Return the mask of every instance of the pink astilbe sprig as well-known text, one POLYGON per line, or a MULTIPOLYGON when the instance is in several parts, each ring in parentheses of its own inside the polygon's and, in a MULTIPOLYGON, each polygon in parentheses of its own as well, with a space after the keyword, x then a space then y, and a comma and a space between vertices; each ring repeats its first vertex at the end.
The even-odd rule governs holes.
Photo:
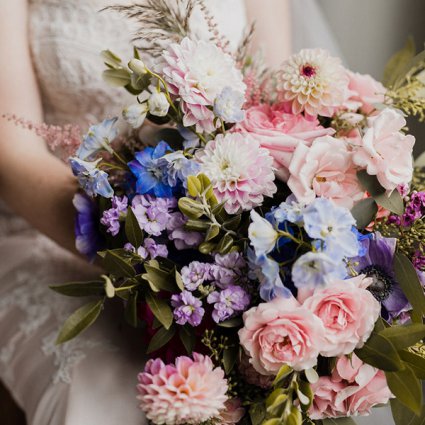
POLYGON ((73 124, 67 124, 63 126, 51 125, 44 123, 36 123, 13 114, 4 114, 3 117, 7 120, 24 129, 30 130, 43 139, 44 139, 50 150, 58 154, 61 159, 65 160, 69 157, 74 155, 81 143, 82 137, 82 132, 80 126, 73 124))

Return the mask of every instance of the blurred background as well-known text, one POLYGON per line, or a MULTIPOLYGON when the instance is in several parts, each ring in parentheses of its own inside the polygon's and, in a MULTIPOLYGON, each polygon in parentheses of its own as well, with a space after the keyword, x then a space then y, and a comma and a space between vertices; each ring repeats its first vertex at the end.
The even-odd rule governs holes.
MULTIPOLYGON (((425 41, 425 0, 316 0, 333 33, 347 65, 351 69, 363 73, 368 73, 377 79, 381 79, 385 64, 394 52, 402 48, 409 35, 413 36, 418 50, 423 49, 425 41)), ((412 133, 417 137, 416 154, 425 151, 425 124, 410 120, 409 127, 412 133)), ((296 0, 302 4, 304 0, 296 0)))

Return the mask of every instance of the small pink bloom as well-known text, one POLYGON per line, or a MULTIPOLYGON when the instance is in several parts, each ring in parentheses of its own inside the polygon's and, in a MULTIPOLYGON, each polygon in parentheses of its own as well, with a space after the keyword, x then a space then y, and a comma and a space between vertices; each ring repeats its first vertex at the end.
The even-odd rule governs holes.
POLYGON ((366 169, 367 173, 371 175, 376 175, 379 182, 387 190, 392 191, 400 185, 407 184, 411 181, 413 172, 413 159, 412 155, 415 138, 411 135, 405 135, 401 131, 406 124, 404 117, 397 111, 387 108, 378 115, 368 119, 368 128, 365 133, 361 145, 353 154, 353 160, 356 165, 366 169))
POLYGON ((234 398, 229 400, 225 403, 225 407, 220 413, 218 419, 217 424, 222 425, 233 425, 238 423, 242 419, 245 414, 245 410, 242 406, 241 400, 234 398))
POLYGON ((304 301, 303 306, 311 311, 322 320, 325 328, 325 342, 321 349, 320 354, 326 357, 333 357, 351 353, 356 348, 360 348, 370 336, 381 309, 380 304, 365 287, 371 282, 362 275, 352 279, 343 280, 336 280, 324 288, 317 288, 312 295, 304 301))
POLYGON ((380 103, 384 103, 386 90, 384 86, 369 75, 365 75, 358 73, 348 72, 349 80, 349 90, 351 91, 351 95, 347 102, 349 107, 356 110, 360 108, 365 114, 370 114, 375 109, 374 105, 380 103))
POLYGON ((182 424, 198 424, 218 416, 225 406, 227 399, 226 393, 228 389, 227 382, 224 376, 224 371, 220 368, 215 368, 209 357, 194 353, 193 359, 183 356, 176 359, 175 364, 165 365, 160 359, 150 360, 146 364, 144 372, 138 375, 139 382, 138 386, 140 405, 147 418, 155 424, 177 425, 182 424))
POLYGON ((319 379, 319 381, 311 386, 314 396, 313 404, 309 412, 310 418, 314 420, 330 417, 334 417, 360 415, 369 415, 371 408, 379 404, 386 404, 393 396, 389 390, 384 372, 364 363, 354 354, 350 358, 343 356, 338 359, 334 370, 331 377, 326 376, 319 379))
POLYGON ((248 310, 243 316, 244 326, 239 332, 240 343, 251 358, 251 363, 258 372, 265 375, 275 375, 283 365, 287 364, 297 370, 303 370, 308 369, 316 365, 319 351, 324 341, 324 328, 321 320, 308 310, 300 305, 294 298, 284 298, 278 297, 270 302, 261 304, 248 310))
POLYGON ((288 177, 288 168, 294 151, 299 144, 304 144, 310 146, 312 142, 315 138, 335 133, 332 128, 327 129, 321 126, 316 118, 307 119, 301 114, 295 115, 290 112, 290 105, 282 103, 277 105, 271 106, 267 104, 261 104, 257 106, 253 106, 246 110, 244 121, 239 124, 236 129, 242 132, 247 132, 265 148, 269 151, 274 160, 274 166, 277 171, 276 173, 279 178, 286 181, 288 177))
POLYGON ((324 197, 333 200, 336 204, 351 209, 355 201, 362 199, 364 193, 359 184, 356 174, 356 170, 352 160, 352 154, 349 150, 344 140, 334 138, 330 136, 327 136, 316 139, 310 147, 300 144, 295 151, 289 168, 290 174, 288 185, 291 190, 300 202, 310 203, 317 197, 324 197))

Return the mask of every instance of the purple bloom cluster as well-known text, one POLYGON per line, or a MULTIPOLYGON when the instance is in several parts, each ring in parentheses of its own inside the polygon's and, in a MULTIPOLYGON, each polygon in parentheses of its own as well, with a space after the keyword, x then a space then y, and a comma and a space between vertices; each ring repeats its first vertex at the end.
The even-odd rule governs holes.
POLYGON ((182 213, 178 212, 170 213, 170 219, 167 227, 169 240, 174 241, 175 246, 178 250, 182 250, 197 247, 202 242, 204 238, 202 234, 198 232, 191 231, 187 231, 184 226, 187 220, 182 213))
POLYGON ((406 206, 404 214, 401 216, 391 215, 387 221, 391 224, 395 224, 399 226, 408 227, 412 226, 416 221, 422 218, 425 214, 425 192, 413 192, 410 197, 410 199, 406 206))
POLYGON ((143 243, 143 246, 141 246, 136 249, 133 245, 129 243, 125 244, 124 249, 136 253, 145 260, 149 258, 153 259, 159 256, 167 258, 168 254, 168 250, 166 245, 162 244, 158 244, 154 239, 150 238, 146 238, 143 243))
POLYGON ((201 322, 205 312, 204 308, 202 306, 202 302, 197 298, 190 292, 185 290, 180 294, 176 294, 171 297, 171 303, 174 308, 174 317, 177 324, 182 325, 188 323, 194 327, 198 326, 201 322))
POLYGON ((132 209, 142 230, 146 231, 149 235, 158 236, 166 229, 171 217, 170 211, 177 206, 176 198, 156 198, 149 195, 136 195, 132 202, 132 209))
POLYGON ((245 289, 240 286, 232 285, 221 291, 215 291, 208 295, 207 302, 210 304, 214 304, 214 309, 212 315, 213 320, 218 323, 230 318, 236 313, 243 312, 250 305, 250 298, 245 289))
POLYGON ((126 215, 128 206, 128 200, 126 196, 124 196, 121 198, 117 196, 112 196, 112 208, 105 210, 100 221, 103 225, 107 227, 107 232, 114 236, 118 235, 120 228, 120 219, 126 215))
POLYGON ((425 255, 423 255, 420 251, 416 251, 414 255, 412 260, 413 264, 417 270, 425 270, 425 255))
POLYGON ((211 281, 213 279, 211 273, 211 264, 207 263, 203 263, 196 261, 192 261, 189 265, 182 268, 181 273, 183 282, 186 289, 190 291, 194 291, 202 284, 207 281, 211 281))

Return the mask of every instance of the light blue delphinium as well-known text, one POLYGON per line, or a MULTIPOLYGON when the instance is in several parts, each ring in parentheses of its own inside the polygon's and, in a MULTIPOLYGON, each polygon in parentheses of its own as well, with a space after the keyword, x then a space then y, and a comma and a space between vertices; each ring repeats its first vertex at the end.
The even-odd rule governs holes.
POLYGON ((311 238, 323 241, 323 250, 335 258, 353 257, 358 255, 360 245, 355 234, 353 233, 352 228, 356 223, 354 218, 348 209, 336 205, 331 201, 324 198, 317 198, 314 202, 304 209, 303 215, 304 227, 307 233, 311 238))
POLYGON ((91 126, 87 134, 83 136, 83 141, 76 153, 77 157, 82 160, 88 160, 93 159, 98 152, 105 150, 110 153, 114 152, 109 144, 117 137, 118 131, 115 124, 119 118, 114 118, 105 120, 99 124, 91 126))
POLYGON ((341 260, 335 259, 326 253, 322 252, 308 252, 300 257, 294 264, 292 270, 292 279, 296 288, 324 286, 330 283, 334 279, 344 279, 347 273, 345 265, 341 260))
POLYGON ((244 111, 242 109, 245 99, 244 94, 239 91, 234 90, 230 87, 225 87, 215 100, 214 107, 214 112, 217 117, 221 118, 224 122, 231 123, 235 123, 239 122, 243 120, 245 115, 244 111))
POLYGON ((273 215, 276 222, 279 223, 286 221, 299 225, 301 225, 303 221, 303 213, 305 206, 305 204, 298 202, 295 196, 292 194, 273 211, 273 215))
POLYGON ((114 192, 108 180, 108 173, 98 169, 97 166, 101 159, 93 162, 84 161, 78 158, 74 157, 69 159, 73 173, 77 178, 80 185, 89 196, 94 196, 99 195, 106 198, 110 198, 113 196, 114 192))

